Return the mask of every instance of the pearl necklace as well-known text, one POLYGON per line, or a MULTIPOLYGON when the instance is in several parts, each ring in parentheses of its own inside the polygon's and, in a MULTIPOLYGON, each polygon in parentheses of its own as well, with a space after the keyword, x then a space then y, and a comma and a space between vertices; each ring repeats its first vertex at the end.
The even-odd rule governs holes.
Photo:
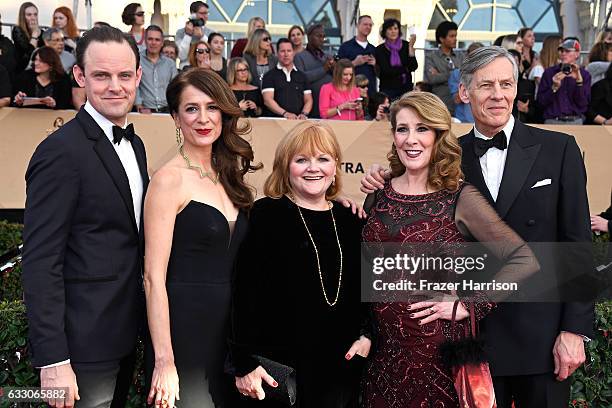
POLYGON ((333 223, 335 235, 338 246, 340 257, 339 277, 338 284, 334 301, 330 302, 327 294, 325 288, 322 276, 322 272, 320 264, 319 252, 315 243, 312 235, 308 227, 298 204, 290 196, 289 198, 295 204, 308 236, 313 246, 316 258, 317 266, 321 287, 325 301, 331 308, 337 304, 339 297, 342 279, 343 263, 343 255, 341 246, 338 235, 335 219, 333 213, 333 206, 331 202, 329 203, 329 207, 333 223))

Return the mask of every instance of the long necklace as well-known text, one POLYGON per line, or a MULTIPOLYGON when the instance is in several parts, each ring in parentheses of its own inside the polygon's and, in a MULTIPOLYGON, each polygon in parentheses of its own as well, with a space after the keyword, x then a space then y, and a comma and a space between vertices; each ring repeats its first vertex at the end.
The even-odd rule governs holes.
POLYGON ((342 249, 339 240, 335 219, 333 213, 333 207, 331 203, 329 205, 331 215, 333 223, 335 235, 338 246, 340 256, 340 260, 339 277, 337 289, 334 301, 330 302, 327 294, 325 288, 322 276, 322 272, 320 264, 319 252, 301 211, 299 205, 293 200, 296 205, 298 212, 303 223, 307 233, 313 246, 316 258, 318 271, 322 290, 326 302, 331 308, 337 304, 339 297, 342 279, 343 263, 343 258, 342 249))

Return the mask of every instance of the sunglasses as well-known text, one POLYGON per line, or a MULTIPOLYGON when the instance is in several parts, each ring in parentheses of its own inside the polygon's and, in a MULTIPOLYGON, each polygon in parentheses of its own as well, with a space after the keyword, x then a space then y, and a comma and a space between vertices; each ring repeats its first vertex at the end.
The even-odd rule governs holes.
POLYGON ((196 48, 195 51, 197 54, 205 54, 203 53, 209 54, 210 52, 210 50, 206 48, 196 48))
POLYGON ((362 84, 357 86, 360 88, 365 89, 367 89, 369 85, 369 84, 362 84))
POLYGON ((269 37, 265 37, 261 39, 264 41, 269 42, 271 41, 271 38, 269 37))
POLYGON ((143 17, 145 14, 145 12, 143 11, 135 13, 134 12, 134 16, 143 17))
POLYGON ((239 68, 241 69, 237 69, 236 72, 245 72, 250 71, 246 68, 239 68))

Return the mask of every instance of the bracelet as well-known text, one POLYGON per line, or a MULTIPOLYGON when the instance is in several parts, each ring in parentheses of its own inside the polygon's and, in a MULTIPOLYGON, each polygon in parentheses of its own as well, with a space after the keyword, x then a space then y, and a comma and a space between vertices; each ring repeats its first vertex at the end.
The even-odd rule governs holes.
POLYGON ((286 112, 287 113, 286 109, 285 112, 284 110, 282 114, 281 112, 281 116, 284 117, 285 117, 286 112))

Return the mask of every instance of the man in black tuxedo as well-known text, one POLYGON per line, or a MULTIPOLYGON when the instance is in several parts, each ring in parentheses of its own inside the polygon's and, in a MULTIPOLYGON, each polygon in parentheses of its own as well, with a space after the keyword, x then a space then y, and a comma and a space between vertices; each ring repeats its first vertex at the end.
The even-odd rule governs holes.
MULTIPOLYGON (((512 106, 517 93, 518 68, 511 54, 499 47, 482 47, 468 56, 462 66, 459 94, 463 103, 470 103, 476 126, 470 133, 460 138, 462 149, 462 165, 466 181, 476 186, 498 212, 501 218, 527 242, 591 242, 586 185, 586 173, 579 149, 573 137, 568 135, 527 126, 512 118, 512 106)), ((593 334, 593 303, 568 302, 564 303, 506 303, 500 304, 480 323, 492 372, 498 408, 511 408, 513 400, 517 408, 566 408, 569 400, 570 382, 568 378, 585 360, 584 344, 593 334)), ((382 187, 384 171, 375 166, 362 182, 362 191, 369 192, 382 187)))
POLYGON ((76 398, 79 407, 124 406, 131 377, 130 367, 138 333, 144 317, 142 282, 143 261, 142 204, 148 181, 145 149, 142 141, 127 123, 127 113, 131 110, 141 75, 138 51, 133 41, 114 28, 100 27, 88 31, 79 42, 74 72, 76 81, 85 88, 88 101, 72 120, 41 142, 30 161, 26 174, 27 194, 24 221, 23 279, 33 365, 41 369, 41 386, 46 387, 67 387, 70 393, 65 400, 50 400, 50 406, 73 406, 76 398))

